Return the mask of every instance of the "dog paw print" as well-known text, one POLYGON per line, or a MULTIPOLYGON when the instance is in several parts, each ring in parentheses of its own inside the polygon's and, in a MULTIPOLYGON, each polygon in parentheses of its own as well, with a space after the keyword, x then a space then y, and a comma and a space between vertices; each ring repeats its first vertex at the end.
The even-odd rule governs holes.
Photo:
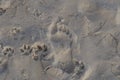
POLYGON ((47 45, 45 43, 41 42, 37 42, 33 44, 32 47, 32 57, 34 60, 38 60, 38 59, 42 60, 46 55, 47 57, 47 45))
POLYGON ((12 35, 16 35, 16 34, 21 32, 21 30, 22 32, 21 27, 13 27, 10 31, 11 36, 12 35))
POLYGON ((20 49, 20 53, 21 51, 22 55, 29 55, 30 54, 32 50, 30 46, 31 45, 23 44, 21 48, 20 49))
POLYGON ((32 46, 32 51, 35 52, 43 52, 47 51, 47 45, 45 43, 41 42, 35 42, 32 46))
POLYGON ((6 46, 2 48, 4 49, 2 51, 3 55, 8 57, 12 56, 14 52, 14 48, 10 46, 6 46))

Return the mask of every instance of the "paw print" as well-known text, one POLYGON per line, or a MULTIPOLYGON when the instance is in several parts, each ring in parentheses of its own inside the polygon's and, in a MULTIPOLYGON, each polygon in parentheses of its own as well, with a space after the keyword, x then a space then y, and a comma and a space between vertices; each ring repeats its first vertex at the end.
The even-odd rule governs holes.
POLYGON ((24 44, 23 45, 20 49, 20 50, 22 53, 22 55, 29 55, 30 54, 32 50, 30 46, 31 45, 24 44))
POLYGON ((21 32, 21 27, 13 27, 10 32, 10 34, 15 35, 16 35, 16 34, 21 32))
POLYGON ((5 46, 5 48, 4 46, 2 51, 3 55, 9 57, 13 55, 14 51, 13 47, 9 46, 5 46))
POLYGON ((41 42, 37 42, 33 44, 32 47, 32 57, 34 60, 38 60, 39 58, 42 59, 47 55, 46 51, 47 53, 47 45, 45 43, 41 42))
POLYGON ((45 43, 39 42, 37 42, 33 44, 32 47, 32 51, 37 53, 38 52, 43 52, 47 51, 47 47, 45 43))

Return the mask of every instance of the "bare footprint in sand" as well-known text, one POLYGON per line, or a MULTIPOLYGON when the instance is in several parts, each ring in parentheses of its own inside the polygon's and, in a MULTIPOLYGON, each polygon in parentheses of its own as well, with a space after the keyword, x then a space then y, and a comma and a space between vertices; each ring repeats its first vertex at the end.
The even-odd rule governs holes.
POLYGON ((45 69, 45 71, 49 72, 49 74, 51 74, 57 77, 56 73, 57 74, 60 74, 63 78, 64 74, 62 73, 69 74, 69 76, 74 73, 75 66, 73 56, 73 48, 74 50, 73 45, 76 41, 77 43, 77 38, 76 34, 69 29, 67 25, 61 23, 61 21, 57 19, 56 21, 52 23, 49 27, 49 31, 48 36, 50 43, 52 47, 52 53, 50 55, 50 59, 52 56, 53 60, 52 64, 45 69), (59 73, 59 71, 55 73, 53 72, 57 70, 61 70, 59 73), (52 68, 52 72, 51 70, 52 68))

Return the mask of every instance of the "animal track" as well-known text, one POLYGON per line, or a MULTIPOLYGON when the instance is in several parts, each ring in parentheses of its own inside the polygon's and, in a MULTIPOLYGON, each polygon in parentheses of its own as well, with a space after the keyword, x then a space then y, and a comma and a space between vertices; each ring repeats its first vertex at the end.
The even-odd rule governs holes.
POLYGON ((42 60, 43 58, 47 56, 47 49, 48 49, 47 45, 43 42, 35 42, 32 46, 32 57, 34 60, 38 60, 38 59, 42 60))
POLYGON ((30 45, 24 44, 23 45, 20 49, 20 51, 21 51, 23 55, 29 55, 30 54, 32 50, 30 45))
POLYGON ((13 27, 10 32, 11 35, 15 35, 20 32, 21 32, 21 27, 13 27))
POLYGON ((45 12, 46 9, 42 9, 42 6, 41 1, 37 2, 37 3, 32 0, 31 0, 26 3, 25 4, 26 8, 25 12, 26 10, 27 15, 29 15, 36 19, 43 19, 44 18, 46 13, 45 14, 46 10, 45 12), (44 16, 44 17, 43 18, 43 16, 44 16))
POLYGON ((14 48, 10 46, 6 46, 2 48, 4 49, 2 51, 3 55, 8 57, 12 56, 14 52, 14 48))
POLYGON ((13 24, 15 25, 10 25, 11 28, 9 30, 8 36, 14 40, 18 41, 21 40, 21 41, 25 38, 24 35, 25 37, 25 32, 20 24, 13 24))

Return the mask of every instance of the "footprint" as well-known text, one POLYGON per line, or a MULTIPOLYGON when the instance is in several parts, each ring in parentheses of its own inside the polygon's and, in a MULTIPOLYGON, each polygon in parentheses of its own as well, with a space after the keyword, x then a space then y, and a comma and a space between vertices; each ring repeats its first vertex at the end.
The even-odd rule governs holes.
POLYGON ((54 21, 53 21, 51 25, 49 26, 49 30, 48 37, 50 41, 50 42, 53 46, 53 47, 57 49, 58 47, 58 49, 61 48, 70 48, 72 46, 73 40, 75 42, 77 39, 77 37, 75 33, 70 29, 69 29, 67 25, 60 23, 62 22, 58 19, 54 21))
POLYGON ((18 27, 12 27, 9 34, 12 36, 18 35, 17 34, 22 32, 22 30, 20 26, 18 25, 14 25, 18 27))
POLYGON ((23 56, 24 55, 29 55, 30 54, 32 50, 30 46, 31 45, 23 44, 21 48, 20 46, 20 50, 23 56))
POLYGON ((14 48, 10 46, 5 46, 2 51, 2 55, 7 56, 5 57, 9 57, 13 56, 14 52, 14 48))
POLYGON ((49 54, 47 53, 48 49, 48 45, 47 47, 46 43, 42 42, 35 42, 32 46, 32 58, 35 60, 39 60, 37 59, 42 60, 49 54))

